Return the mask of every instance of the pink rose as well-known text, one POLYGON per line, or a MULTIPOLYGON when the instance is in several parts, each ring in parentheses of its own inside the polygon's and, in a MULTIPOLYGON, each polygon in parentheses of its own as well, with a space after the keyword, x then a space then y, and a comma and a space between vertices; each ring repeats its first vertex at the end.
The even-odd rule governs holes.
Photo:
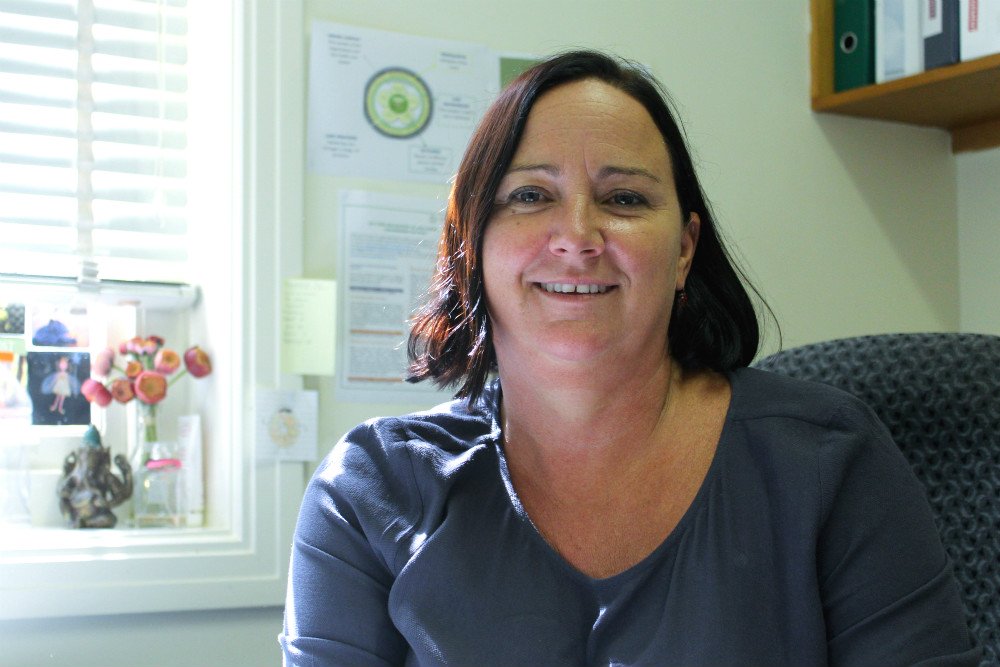
POLYGON ((160 402, 166 397, 167 391, 167 381, 165 376, 158 372, 154 371, 143 371, 135 378, 135 382, 133 387, 136 397, 141 401, 148 404, 155 404, 160 402))
POLYGON ((98 376, 105 377, 110 373, 114 362, 115 352, 111 347, 107 347, 96 354, 92 364, 92 372, 98 376))
POLYGON ((151 355, 155 354, 159 346, 158 341, 162 341, 162 339, 155 337, 151 337, 144 340, 141 345, 141 354, 151 355))
POLYGON ((212 370, 211 361, 207 353, 196 345, 188 349, 184 354, 184 362, 189 373, 196 378, 200 378, 210 374, 212 370))
POLYGON ((172 350, 167 348, 161 348, 156 354, 154 361, 155 370, 166 375, 174 373, 180 366, 181 360, 178 354, 172 350))
POLYGON ((126 403, 132 400, 135 396, 131 382, 123 378, 118 378, 111 383, 110 392, 113 398, 120 403, 126 403))
POLYGON ((87 378, 81 385, 81 392, 88 401, 96 403, 102 407, 106 407, 112 401, 112 395, 104 385, 100 382, 91 378, 87 378))

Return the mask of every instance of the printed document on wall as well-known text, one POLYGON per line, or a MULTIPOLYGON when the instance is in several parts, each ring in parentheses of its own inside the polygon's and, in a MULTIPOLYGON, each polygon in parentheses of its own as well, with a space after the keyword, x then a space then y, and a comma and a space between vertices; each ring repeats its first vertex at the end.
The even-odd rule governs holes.
POLYGON ((411 384, 404 381, 407 365, 406 343, 410 316, 426 294, 434 267, 437 245, 444 218, 444 201, 427 197, 412 197, 360 191, 343 191, 340 196, 340 273, 338 302, 342 309, 338 315, 337 400, 372 402, 427 402, 428 406, 449 399, 451 394, 437 390, 430 382, 411 384))
POLYGON ((307 152, 309 170, 319 173, 390 180, 415 180, 445 184, 455 171, 476 123, 499 89, 498 57, 483 45, 433 39, 320 21, 313 22, 310 55, 307 152))

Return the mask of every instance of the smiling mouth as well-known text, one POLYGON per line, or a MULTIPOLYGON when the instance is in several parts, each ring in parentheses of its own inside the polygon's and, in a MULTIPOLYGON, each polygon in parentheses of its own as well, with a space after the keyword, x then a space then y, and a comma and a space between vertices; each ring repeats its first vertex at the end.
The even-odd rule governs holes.
POLYGON ((591 284, 548 283, 536 283, 539 287, 547 292, 565 294, 603 294, 609 291, 614 286, 591 284))

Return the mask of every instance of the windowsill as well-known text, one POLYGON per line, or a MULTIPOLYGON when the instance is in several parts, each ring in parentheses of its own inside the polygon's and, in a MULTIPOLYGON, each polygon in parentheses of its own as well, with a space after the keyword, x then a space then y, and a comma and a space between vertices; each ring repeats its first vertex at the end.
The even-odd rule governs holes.
POLYGON ((115 560, 146 552, 187 551, 222 547, 239 543, 231 531, 218 528, 144 528, 82 529, 5 524, 2 528, 6 543, 0 551, 0 564, 15 563, 64 561, 68 559, 115 560))
POLYGON ((233 528, 148 528, 78 529, 4 524, 0 551, 0 620, 119 614, 206 609, 246 608, 280 605, 284 599, 288 549, 294 517, 303 487, 301 463, 258 462, 249 473, 246 497, 255 499, 256 507, 236 517, 233 528))

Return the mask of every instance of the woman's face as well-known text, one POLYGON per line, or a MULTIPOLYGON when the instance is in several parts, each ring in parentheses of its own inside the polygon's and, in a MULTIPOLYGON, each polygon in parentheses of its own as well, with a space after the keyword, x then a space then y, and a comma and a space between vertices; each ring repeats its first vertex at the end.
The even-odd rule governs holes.
POLYGON ((521 141, 498 190, 494 210, 484 234, 483 271, 494 345, 502 372, 506 363, 532 363, 535 359, 573 363, 608 358, 627 363, 661 363, 667 353, 667 330, 675 291, 683 287, 695 248, 699 222, 696 215, 686 226, 674 187, 672 169, 664 140, 645 108, 632 97, 598 80, 588 79, 558 86, 540 97, 529 114, 521 141))

